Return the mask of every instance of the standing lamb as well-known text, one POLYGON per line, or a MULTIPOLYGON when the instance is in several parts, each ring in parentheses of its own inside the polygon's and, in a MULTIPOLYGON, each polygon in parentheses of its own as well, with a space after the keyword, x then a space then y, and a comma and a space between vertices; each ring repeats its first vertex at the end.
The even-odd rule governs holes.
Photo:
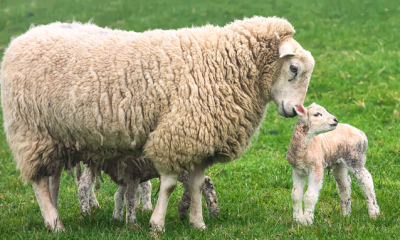
POLYGON ((355 177, 365 196, 368 206, 368 210, 370 217, 374 218, 379 215, 379 208, 376 200, 372 178, 370 174, 364 166, 366 161, 366 153, 368 142, 367 138, 363 132, 347 124, 338 124, 338 120, 319 105, 314 103, 308 107, 296 106, 296 111, 299 117, 295 127, 287 154, 287 160, 292 165, 293 171, 293 188, 292 192, 293 214, 294 220, 304 224, 312 224, 314 217, 314 209, 321 189, 324 169, 333 169, 333 175, 337 183, 340 198, 341 210, 342 215, 349 215, 351 208, 351 200, 350 196, 351 188, 351 181, 348 171, 355 177), (304 197, 304 203, 305 207, 304 214, 302 208, 303 189, 305 185, 307 175, 309 180, 309 185, 304 197))
POLYGON ((12 40, 4 55, 1 70, 1 96, 6 136, 22 178, 31 182, 47 228, 56 231, 64 229, 56 208, 60 175, 63 165, 73 166, 81 160, 87 164, 100 166, 130 156, 144 156, 152 161, 160 175, 161 183, 159 198, 150 221, 150 227, 159 230, 163 229, 168 200, 180 173, 184 170, 190 171, 189 181, 191 196, 190 225, 196 228, 204 228, 201 205, 201 196, 205 168, 215 163, 232 161, 244 153, 265 116, 267 104, 272 100, 277 105, 280 116, 295 117, 294 106, 303 103, 314 65, 314 58, 291 37, 295 31, 288 21, 278 18, 253 17, 249 19, 238 20, 223 27, 207 26, 164 31, 156 30, 139 33, 104 31, 92 24, 70 24, 56 23, 32 28, 26 33, 12 40))
MULTIPOLYGON (((150 159, 128 157, 126 160, 113 165, 109 164, 102 167, 102 170, 109 175, 114 182, 120 186, 114 195, 115 205, 113 213, 113 219, 121 222, 123 215, 124 199, 127 205, 126 218, 126 223, 136 223, 136 215, 135 211, 140 201, 140 195, 143 195, 143 210, 148 211, 152 211, 151 196, 151 182, 148 180, 159 176, 150 159)), ((78 194, 82 212, 87 212, 99 205, 93 190, 95 180, 90 168, 87 166, 79 180, 79 187, 78 194)), ((215 189, 211 179, 206 175, 204 182, 203 191, 203 195, 206 200, 208 211, 211 216, 215 216, 219 214, 219 208, 215 189)), ((178 207, 179 214, 181 218, 185 217, 190 205, 189 176, 188 171, 183 171, 179 176, 178 181, 182 182, 184 186, 184 192, 178 207)), ((77 176, 79 176, 80 164, 77 164, 77 176)))

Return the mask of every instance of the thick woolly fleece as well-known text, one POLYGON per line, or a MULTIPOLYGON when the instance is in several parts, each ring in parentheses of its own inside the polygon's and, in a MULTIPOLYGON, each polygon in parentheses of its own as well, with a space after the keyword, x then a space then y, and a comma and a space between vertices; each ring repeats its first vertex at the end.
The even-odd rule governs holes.
POLYGON ((143 153, 153 161, 174 171, 188 170, 205 159, 211 163, 230 161, 241 156, 245 151, 264 116, 267 103, 271 100, 269 93, 273 79, 277 72, 278 48, 281 41, 293 35, 294 30, 290 23, 280 18, 255 17, 236 21, 223 27, 207 26, 164 31, 156 30, 139 33, 109 30, 97 27, 92 24, 72 24, 56 23, 35 27, 11 42, 4 55, 1 71, 1 97, 4 116, 4 125, 7 139, 23 178, 27 180, 34 180, 53 174, 58 165, 77 160, 91 161, 100 164, 123 156, 143 153))

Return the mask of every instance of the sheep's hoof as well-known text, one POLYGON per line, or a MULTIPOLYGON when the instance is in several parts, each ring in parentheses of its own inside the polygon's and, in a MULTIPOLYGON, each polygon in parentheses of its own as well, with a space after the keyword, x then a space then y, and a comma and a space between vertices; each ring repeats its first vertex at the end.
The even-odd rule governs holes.
POLYGON ((165 228, 163 226, 155 224, 156 223, 151 223, 150 221, 149 227, 151 231, 158 232, 165 232, 165 228))
POLYGON ((380 213, 379 208, 378 210, 374 210, 369 212, 369 214, 370 218, 375 219, 380 215, 380 213))
POLYGON ((194 223, 190 223, 191 228, 199 229, 204 230, 206 229, 206 226, 204 222, 198 222, 194 223))

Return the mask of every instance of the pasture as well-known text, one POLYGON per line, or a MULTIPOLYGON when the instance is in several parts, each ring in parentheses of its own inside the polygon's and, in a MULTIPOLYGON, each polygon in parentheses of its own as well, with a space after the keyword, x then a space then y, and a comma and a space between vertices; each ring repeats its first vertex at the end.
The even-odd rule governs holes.
MULTIPOLYGON (((260 0, 250 1, 228 0, 217 1, 141 0, 87 0, 83 1, 25 0, 0 0, 0 54, 1 58, 11 37, 19 35, 28 30, 31 24, 39 25, 56 21, 69 22, 74 20, 82 22, 92 21, 100 26, 140 32, 151 29, 172 29, 209 24, 222 26, 234 20, 255 15, 284 17, 296 28, 294 38, 314 56, 316 63, 305 102, 305 107, 315 102, 323 106, 338 118, 339 122, 350 124, 365 132, 369 140, 366 167, 373 177, 377 199, 382 215, 375 220, 369 219, 365 198, 352 177, 352 210, 351 217, 340 217, 340 202, 334 179, 325 172, 323 189, 316 207, 314 225, 304 227, 292 221, 291 189, 292 185, 291 168, 285 158, 296 119, 285 119, 278 115, 277 108, 272 102, 269 106, 266 119, 247 153, 232 163, 211 166, 206 173, 214 181, 221 211, 218 218, 210 218, 207 214, 204 200, 203 207, 207 231, 190 229, 188 219, 179 220, 177 206, 183 191, 183 184, 178 184, 170 199, 164 234, 149 232, 148 225, 151 213, 137 212, 138 225, 127 225, 123 222, 110 222, 114 203, 113 196, 118 187, 104 175, 105 182, 96 193, 101 207, 89 216, 80 215, 77 186, 71 176, 63 172, 58 207, 58 211, 68 232, 57 234, 46 231, 31 185, 22 184, 2 127, 0 131, 0 238, 5 239, 163 239, 374 239, 398 239, 400 230, 400 30, 400 2, 395 0, 326 0, 318 1, 260 0)), ((158 179, 152 179, 154 196, 159 184, 158 179)), ((154 207, 157 196, 152 199, 154 207)))

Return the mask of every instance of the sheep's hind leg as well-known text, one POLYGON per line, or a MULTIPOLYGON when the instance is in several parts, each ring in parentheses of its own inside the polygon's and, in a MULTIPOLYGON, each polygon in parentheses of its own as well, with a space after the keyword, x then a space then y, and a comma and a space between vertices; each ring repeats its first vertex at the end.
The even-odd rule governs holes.
POLYGON ((306 223, 306 221, 304 217, 302 206, 303 193, 304 187, 306 183, 306 176, 298 173, 293 169, 292 175, 293 183, 293 187, 291 195, 293 208, 293 217, 294 221, 304 224, 306 223))
POLYGON ((192 228, 205 229, 206 227, 203 219, 202 208, 202 192, 204 184, 205 174, 205 167, 201 165, 195 165, 194 169, 193 171, 189 173, 189 184, 191 196, 191 201, 190 218, 189 222, 192 228))
POLYGON ((160 190, 158 200, 155 208, 151 217, 149 225, 150 225, 150 228, 156 231, 163 231, 164 229, 165 221, 165 217, 167 209, 169 198, 176 186, 176 182, 178 177, 178 173, 173 173, 165 174, 159 171, 160 175, 160 190))
POLYGON ((112 218, 115 221, 122 221, 123 219, 123 214, 124 200, 124 196, 126 191, 126 187, 124 187, 120 186, 114 195, 114 201, 115 207, 113 211, 112 218))
POLYGON ((61 178, 62 171, 63 169, 63 165, 60 163, 57 167, 57 168, 54 175, 49 177, 49 190, 51 197, 53 205, 57 210, 57 205, 59 193, 59 189, 61 178))
POLYGON ((44 219, 45 225, 48 229, 56 232, 65 231, 65 229, 62 223, 56 208, 55 207, 52 202, 52 199, 49 190, 48 177, 43 177, 42 179, 35 181, 31 181, 42 215, 44 219))
POLYGON ((369 215, 371 218, 375 218, 380 214, 380 210, 378 205, 377 204, 372 177, 368 170, 363 167, 363 168, 353 170, 352 172, 354 177, 356 178, 358 184, 362 190, 366 198, 366 199, 368 206, 368 211, 369 215))
POLYGON ((336 181, 339 194, 340 197, 341 213, 343 216, 347 216, 351 211, 351 179, 346 168, 341 166, 340 166, 333 168, 333 175, 336 181))
POLYGON ((204 198, 205 198, 207 205, 208 212, 210 216, 216 216, 219 214, 220 210, 218 205, 218 201, 216 192, 212 181, 210 177, 206 176, 205 175, 203 191, 202 193, 204 198))
POLYGON ((153 209, 151 201, 151 194, 152 186, 150 181, 147 181, 140 184, 140 188, 142 197, 143 211, 152 211, 153 209))
POLYGON ((318 200, 319 194, 319 192, 322 187, 323 170, 324 170, 322 166, 320 167, 316 167, 309 176, 309 185, 307 190, 304 196, 304 202, 305 208, 304 213, 304 217, 308 224, 312 224, 314 219, 314 212, 315 206, 318 200))

